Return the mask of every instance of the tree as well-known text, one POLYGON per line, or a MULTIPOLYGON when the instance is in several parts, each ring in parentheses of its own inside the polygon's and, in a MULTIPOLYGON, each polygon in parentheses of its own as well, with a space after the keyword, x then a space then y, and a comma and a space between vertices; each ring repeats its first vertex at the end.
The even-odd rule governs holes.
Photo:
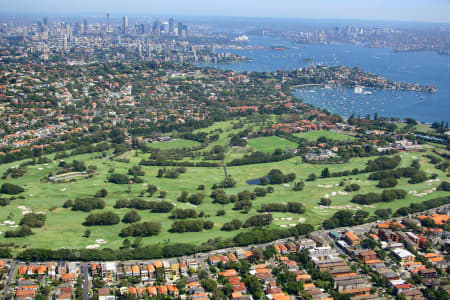
POLYGON ((201 286, 208 292, 213 292, 217 287, 217 282, 215 280, 209 279, 205 279, 201 281, 201 286))
POLYGON ((305 180, 310 181, 315 181, 316 179, 316 175, 314 173, 310 173, 312 174, 309 174, 307 179, 305 180))
POLYGON ((327 178, 330 177, 330 172, 328 168, 324 168, 321 173, 321 177, 323 178, 327 178))
POLYGON ((141 220, 141 218, 136 210, 133 210, 125 214, 123 218, 122 217, 122 222, 125 223, 133 223, 137 222, 141 220))
POLYGON ((270 246, 267 246, 263 253, 264 255, 265 260, 269 260, 271 258, 278 253, 277 252, 277 251, 273 245, 268 245, 270 246))
POLYGON ((103 213, 91 214, 88 216, 83 224, 86 226, 96 226, 113 225, 118 224, 120 221, 120 217, 116 214, 112 212, 105 212, 103 213))
POLYGON ((121 174, 112 174, 108 177, 108 181, 115 184, 128 184, 130 180, 129 179, 127 175, 121 174))
POLYGON ((46 216, 44 214, 40 214, 30 213, 23 216, 19 224, 20 225, 25 225, 31 228, 38 228, 44 226, 46 220, 46 216))
POLYGON ((108 192, 105 188, 104 188, 100 189, 100 190, 96 192, 95 197, 100 198, 105 198, 107 196, 108 192))
POLYGON ((330 206, 331 204, 331 199, 329 198, 321 198, 319 204, 323 206, 330 206))
POLYGON ((83 237, 89 238, 87 237, 90 237, 91 233, 92 232, 88 229, 84 232, 83 237))
POLYGON ((20 186, 14 184, 8 183, 3 183, 0 189, 0 192, 5 194, 14 195, 24 192, 24 189, 20 186))
POLYGON ((387 188, 394 187, 396 186, 398 182, 397 181, 394 177, 387 177, 389 178, 384 178, 380 180, 377 186, 377 187, 382 188, 387 188))

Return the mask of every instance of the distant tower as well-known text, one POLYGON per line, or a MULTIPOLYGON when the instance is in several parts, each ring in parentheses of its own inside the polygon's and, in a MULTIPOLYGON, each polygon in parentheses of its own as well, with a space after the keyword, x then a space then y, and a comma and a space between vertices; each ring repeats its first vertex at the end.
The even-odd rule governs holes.
POLYGON ((171 18, 169 20, 169 34, 171 34, 171 36, 174 32, 174 20, 175 19, 171 18))
POLYGON ((43 24, 46 26, 48 26, 48 17, 44 17, 43 20, 43 24))
POLYGON ((128 18, 129 17, 125 16, 123 18, 122 30, 123 34, 127 34, 128 32, 128 18))
POLYGON ((66 51, 68 50, 68 48, 67 35, 65 35, 63 39, 63 50, 66 51))
POLYGON ((161 33, 161 24, 160 20, 156 20, 154 23, 153 29, 153 33, 155 37, 160 37, 161 33))
POLYGON ((106 14, 107 18, 107 23, 106 32, 110 32, 110 16, 109 12, 106 14))
POLYGON ((181 37, 182 37, 183 26, 182 22, 178 22, 178 36, 181 37))
POLYGON ((86 18, 85 18, 83 22, 83 32, 86 33, 87 33, 88 29, 88 22, 86 18))

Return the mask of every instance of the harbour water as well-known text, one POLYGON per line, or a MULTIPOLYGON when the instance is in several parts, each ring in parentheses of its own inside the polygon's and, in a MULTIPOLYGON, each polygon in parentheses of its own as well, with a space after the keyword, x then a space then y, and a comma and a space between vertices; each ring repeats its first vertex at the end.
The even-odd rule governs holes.
POLYGON ((411 52, 397 53, 390 49, 384 49, 370 48, 359 45, 338 44, 330 45, 312 45, 296 44, 278 39, 254 36, 250 36, 249 46, 266 46, 264 50, 248 50, 227 49, 223 51, 251 57, 253 61, 228 64, 210 65, 218 68, 244 72, 249 71, 267 72, 279 70, 291 70, 314 64, 333 66, 343 65, 352 67, 356 66, 367 72, 375 73, 395 81, 435 86, 439 91, 432 93, 422 93, 403 91, 370 90, 371 94, 356 94, 353 89, 345 89, 309 88, 296 90, 294 94, 306 102, 346 117, 352 114, 364 116, 368 114, 372 115, 376 112, 381 116, 405 118, 410 117, 423 122, 444 121, 450 121, 450 56, 439 55, 432 52, 411 52), (271 50, 270 46, 283 46, 288 50, 271 50))

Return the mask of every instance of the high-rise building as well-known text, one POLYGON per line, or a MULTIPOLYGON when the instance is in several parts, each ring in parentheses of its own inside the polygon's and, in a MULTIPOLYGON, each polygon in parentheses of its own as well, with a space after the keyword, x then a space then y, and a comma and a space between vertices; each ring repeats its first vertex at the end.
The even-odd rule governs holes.
POLYGON ((67 35, 65 35, 63 39, 63 50, 66 51, 68 50, 68 48, 67 35))
POLYGON ((169 34, 171 34, 171 36, 174 32, 174 20, 175 19, 171 18, 169 20, 169 34))
POLYGON ((160 37, 161 33, 161 24, 160 20, 156 19, 158 20, 155 20, 153 27, 153 33, 155 37, 160 37))
POLYGON ((88 32, 88 22, 86 18, 85 18, 83 22, 83 32, 86 33, 88 32))
POLYGON ((177 25, 178 29, 178 36, 181 37, 182 37, 183 26, 182 22, 178 22, 178 27, 177 25))
POLYGON ((48 26, 48 17, 44 17, 43 20, 43 24, 46 26, 48 26))
POLYGON ((107 21, 106 32, 110 32, 111 31, 110 28, 111 30, 110 25, 110 16, 109 11, 106 16, 107 16, 107 21))
POLYGON ((122 32, 123 34, 127 34, 128 32, 128 17, 126 16, 123 17, 122 32))

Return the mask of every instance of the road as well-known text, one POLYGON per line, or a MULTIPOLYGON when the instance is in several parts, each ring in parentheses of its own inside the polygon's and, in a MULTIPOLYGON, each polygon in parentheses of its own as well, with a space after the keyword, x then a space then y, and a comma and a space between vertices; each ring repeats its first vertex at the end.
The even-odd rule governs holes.
POLYGON ((7 280, 6 280, 3 294, 1 299, 3 300, 6 299, 6 298, 9 293, 10 286, 12 281, 14 277, 16 266, 16 261, 12 260, 10 263, 10 268, 7 280))
POLYGON ((86 264, 82 264, 81 267, 82 280, 83 294, 83 298, 84 300, 88 300, 90 298, 89 295, 89 285, 90 283, 88 271, 88 265, 86 264))

